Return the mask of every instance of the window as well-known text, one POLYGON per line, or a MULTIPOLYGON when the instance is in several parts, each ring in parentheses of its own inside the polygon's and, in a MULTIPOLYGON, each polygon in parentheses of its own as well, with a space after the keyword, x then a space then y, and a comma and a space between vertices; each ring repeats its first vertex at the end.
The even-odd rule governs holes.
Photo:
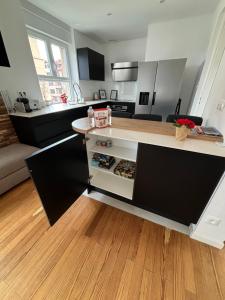
POLYGON ((28 31, 28 36, 32 54, 36 70, 39 80, 39 82, 43 98, 45 101, 49 101, 53 103, 60 103, 61 101, 60 97, 64 92, 70 99, 72 94, 71 91, 71 79, 69 67, 68 52, 68 46, 65 44, 41 34, 32 31, 28 31))

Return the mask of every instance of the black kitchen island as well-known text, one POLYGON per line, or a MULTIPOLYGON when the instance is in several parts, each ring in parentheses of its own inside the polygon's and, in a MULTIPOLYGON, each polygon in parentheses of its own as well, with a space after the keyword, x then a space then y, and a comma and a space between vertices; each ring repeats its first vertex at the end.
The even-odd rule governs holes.
MULTIPOLYGON (((87 188, 89 192, 95 190, 127 203, 186 226, 196 224, 219 183, 225 171, 225 150, 213 141, 207 141, 189 138, 183 142, 176 141, 174 136, 163 134, 150 133, 149 125, 159 123, 136 120, 129 120, 131 129, 127 130, 114 126, 102 129, 90 129, 86 117, 73 122, 73 129, 79 133, 47 147, 32 155, 26 160, 50 223, 53 225, 68 208, 87 188), (114 169, 119 160, 126 160, 136 163, 136 170, 135 177, 131 179, 122 177, 115 174, 114 169), (115 166, 107 170, 92 164, 92 157, 96 153, 115 157, 115 166), (99 147, 97 140, 112 140, 112 148, 99 147)), ((118 118, 113 118, 113 123, 120 122, 118 118)), ((161 128, 171 126, 171 124, 163 125, 162 123, 161 128)))

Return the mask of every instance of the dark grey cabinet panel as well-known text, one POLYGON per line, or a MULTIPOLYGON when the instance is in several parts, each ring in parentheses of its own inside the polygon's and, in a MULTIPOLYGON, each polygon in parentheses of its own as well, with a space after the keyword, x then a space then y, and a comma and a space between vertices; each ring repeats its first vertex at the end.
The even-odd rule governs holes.
POLYGON ((101 54, 89 48, 81 48, 77 49, 77 55, 79 74, 79 79, 82 80, 95 80, 104 81, 105 79, 105 70, 104 59, 104 55, 101 54))
POLYGON ((196 224, 219 181, 225 169, 225 158, 168 148, 144 144, 139 144, 137 160, 137 169, 134 190, 133 204, 160 215, 179 222, 186 225, 192 223, 196 224))
POLYGON ((74 135, 35 153, 33 155, 26 159, 26 162, 37 190, 41 199, 42 203, 50 224, 53 225, 63 214, 76 200, 83 192, 87 188, 89 175, 87 159, 86 146, 83 142, 83 136, 79 135, 74 135))
POLYGON ((10 67, 10 65, 7 54, 3 40, 1 32, 0 33, 0 66, 6 67, 10 67))
MULTIPOLYGON (((51 144, 64 138, 74 134, 71 124, 74 120, 81 118, 88 116, 87 115, 88 106, 84 107, 76 108, 70 110, 33 117, 31 118, 15 116, 10 116, 18 137, 21 143, 23 143, 41 148, 45 147, 51 144)), ((108 102, 93 105, 93 108, 106 107, 108 104, 108 102)))

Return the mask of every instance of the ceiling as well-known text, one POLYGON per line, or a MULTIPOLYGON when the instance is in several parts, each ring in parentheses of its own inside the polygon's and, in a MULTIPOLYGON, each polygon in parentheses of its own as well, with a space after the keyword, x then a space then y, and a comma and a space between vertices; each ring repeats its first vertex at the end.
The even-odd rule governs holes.
POLYGON ((160 3, 160 0, 29 0, 30 2, 58 18, 74 28, 82 32, 96 40, 104 42, 111 40, 115 40, 119 41, 137 38, 145 36, 147 32, 147 25, 152 22, 164 21, 168 20, 213 13, 219 1, 220 0, 167 0, 163 3, 160 3), (113 14, 108 17, 107 13, 113 14))

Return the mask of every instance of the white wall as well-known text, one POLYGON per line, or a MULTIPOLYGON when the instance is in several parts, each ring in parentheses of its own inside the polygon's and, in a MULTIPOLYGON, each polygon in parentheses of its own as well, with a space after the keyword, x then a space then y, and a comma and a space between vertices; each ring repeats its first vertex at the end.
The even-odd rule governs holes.
POLYGON ((211 33, 210 40, 207 52, 205 63, 199 83, 192 105, 191 110, 191 114, 195 115, 202 116, 210 92, 216 75, 223 55, 224 50, 224 46, 219 41, 223 39, 225 30, 223 29, 224 25, 224 20, 225 16, 222 16, 222 12, 225 6, 225 0, 221 0, 213 16, 213 24, 211 33))
POLYGON ((0 89, 7 89, 12 100, 14 100, 17 96, 17 91, 26 91, 29 97, 36 99, 40 99, 42 98, 40 89, 34 65, 31 53, 26 30, 24 23, 19 1, 17 0, 11 1, 5 0, 1 0, 0 17, 0 29, 2 33, 8 56, 11 66, 11 68, 0 67, 0 89))
MULTIPOLYGON (((225 236, 225 175, 218 186, 218 187, 201 217, 197 225, 194 229, 192 233, 192 237, 199 240, 209 243, 221 249, 224 246, 225 236), (222 221, 217 226, 211 225, 206 222, 210 218, 217 218, 222 221)), ((225 136, 225 111, 221 111, 217 110, 217 106, 221 101, 225 101, 225 86, 224 82, 225 78, 225 52, 220 65, 212 88, 206 105, 204 110, 203 117, 206 121, 207 125, 211 125, 216 127, 221 130, 225 136)), ((218 23, 219 17, 221 13, 225 7, 225 0, 222 0, 219 5, 215 14, 214 18, 214 30, 217 23, 218 23)), ((206 64, 209 62, 213 53, 214 43, 213 44, 214 38, 217 33, 215 29, 211 38, 211 46, 208 52, 206 64)), ((206 69, 203 74, 205 76, 206 69)))
POLYGON ((201 66, 204 61, 209 40, 212 24, 212 15, 203 15, 203 16, 181 19, 165 22, 150 24, 148 28, 147 42, 145 59, 148 61, 182 58, 186 58, 188 59, 184 75, 181 93, 181 97, 186 104, 186 105, 182 107, 182 112, 186 113, 190 102, 197 75, 201 66))
POLYGON ((208 204, 197 225, 192 232, 191 237, 197 240, 204 242, 220 249, 224 247, 225 235, 225 202, 224 198, 225 192, 225 174, 208 204), (215 219, 219 221, 218 225, 212 225, 207 222, 212 219, 215 219))
MULTIPOLYGON (((221 111, 218 109, 218 105, 225 102, 225 86, 224 82, 225 78, 225 52, 224 52, 218 69, 216 75, 215 79, 206 104, 203 111, 203 117, 206 121, 206 124, 210 126, 214 126, 220 130, 225 137, 225 109, 221 111)), ((215 26, 218 24, 218 19, 219 21, 221 16, 225 9, 225 0, 221 0, 218 6, 214 16, 214 30, 210 40, 210 44, 213 44, 209 49, 209 54, 208 52, 207 60, 209 60, 213 52, 213 48, 217 45, 213 45, 214 36, 218 33, 215 30, 219 27, 215 26)), ((225 36, 220 37, 223 39, 225 36)), ((224 41, 223 44, 224 47, 224 41)))
POLYGON ((225 105, 225 83, 224 85, 225 77, 225 51, 219 68, 212 88, 206 105, 203 114, 203 118, 206 122, 207 126, 213 126, 220 130, 225 137, 225 109, 221 110, 218 109, 218 105, 223 104, 225 105))
POLYGON ((105 88, 107 92, 108 96, 110 96, 110 91, 113 89, 118 90, 118 99, 123 100, 129 100, 136 101, 137 86, 136 82, 113 82, 111 72, 111 63, 117 62, 136 61, 145 61, 145 56, 146 38, 139 38, 141 39, 136 39, 118 42, 111 42, 106 44, 105 49, 105 59, 106 77, 105 88))
POLYGON ((26 25, 39 31, 54 37, 62 41, 67 43, 72 44, 72 39, 70 30, 70 26, 61 21, 53 16, 34 5, 26 0, 20 0, 23 10, 24 21, 26 25))

